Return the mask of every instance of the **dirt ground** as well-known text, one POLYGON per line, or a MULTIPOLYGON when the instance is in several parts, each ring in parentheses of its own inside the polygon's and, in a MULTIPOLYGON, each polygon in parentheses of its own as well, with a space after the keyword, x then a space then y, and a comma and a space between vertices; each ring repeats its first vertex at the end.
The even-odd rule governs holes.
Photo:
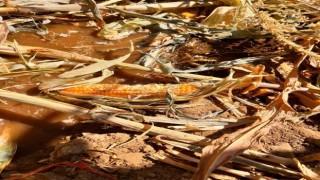
MULTIPOLYGON (((162 148, 153 142, 148 140, 147 136, 137 139, 131 140, 138 134, 119 128, 93 123, 83 123, 67 129, 71 135, 60 136, 55 142, 53 146, 33 148, 20 146, 13 160, 3 173, 1 177, 13 176, 11 175, 32 171, 49 163, 62 162, 68 161, 71 162, 77 162, 81 161, 94 168, 121 179, 143 180, 154 179, 173 179, 182 180, 192 178, 192 173, 174 167, 151 159, 150 156, 158 150, 162 148)), ((317 137, 310 135, 309 130, 316 132, 317 124, 311 127, 302 122, 283 122, 273 127, 267 136, 261 138, 257 147, 264 150, 283 157, 300 157, 320 151, 320 147, 307 140, 317 137)), ((35 174, 24 179, 84 179, 105 179, 105 178, 90 172, 65 166, 61 166, 48 169, 47 171, 35 174)), ((320 165, 316 162, 307 164, 316 172, 320 172, 320 165)), ((25 142, 26 146, 29 143, 25 142)))
MULTIPOLYGON (((141 133, 137 133, 120 128, 87 121, 67 127, 52 129, 52 126, 48 127, 42 127, 43 131, 30 133, 19 143, 17 152, 13 160, 2 174, 3 178, 14 175, 29 172, 52 163, 67 162, 82 162, 98 170, 113 176, 119 179, 145 180, 150 179, 173 179, 182 180, 192 178, 192 173, 154 160, 149 156, 166 147, 154 142, 146 136, 137 139, 133 139, 141 133), (45 138, 39 138, 39 136, 45 136, 50 135, 45 138)), ((315 144, 309 139, 317 139, 319 136, 319 127, 318 116, 313 119, 309 119, 304 121, 283 122, 276 125, 271 129, 267 136, 262 137, 255 148, 278 155, 285 157, 300 157, 320 151, 320 146, 315 144), (316 133, 311 135, 310 131, 316 133)), ((107 179, 91 172, 72 167, 64 166, 57 166, 31 176, 24 179, 64 179, 68 180, 75 179, 107 179)), ((202 105, 192 108, 187 108, 183 109, 184 113, 194 116, 200 116, 212 112, 222 110, 211 101, 204 99, 190 102, 196 104, 200 101, 202 105)), ((216 137, 223 132, 208 131, 200 134, 210 137, 216 137)), ((318 163, 309 163, 308 165, 317 172, 320 171, 320 167, 318 163)), ((230 116, 227 112, 220 116, 225 117, 230 116)), ((231 130, 225 130, 226 133, 231 130)))

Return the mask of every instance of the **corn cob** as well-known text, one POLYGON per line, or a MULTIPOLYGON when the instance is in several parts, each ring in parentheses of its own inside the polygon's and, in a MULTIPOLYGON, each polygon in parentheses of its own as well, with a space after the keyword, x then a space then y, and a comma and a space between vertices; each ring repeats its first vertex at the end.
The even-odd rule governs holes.
POLYGON ((112 84, 94 84, 90 85, 87 85, 72 87, 64 89, 58 91, 60 94, 80 97, 91 96, 102 96, 111 97, 126 98, 130 99, 139 97, 140 98, 162 98, 166 97, 167 91, 172 94, 179 96, 184 96, 199 92, 200 88, 193 84, 158 84, 136 85, 112 84))

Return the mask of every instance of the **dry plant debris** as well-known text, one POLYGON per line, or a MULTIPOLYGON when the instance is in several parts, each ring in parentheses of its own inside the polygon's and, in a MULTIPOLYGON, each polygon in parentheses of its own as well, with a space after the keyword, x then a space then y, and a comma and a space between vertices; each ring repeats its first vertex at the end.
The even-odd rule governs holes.
MULTIPOLYGON (((320 3, 315 0, 288 0, 282 1, 260 0, 241 0, 155 1, 141 0, 123 1, 117 0, 97 1, 91 0, 66 2, 57 0, 41 1, 8 0, 1 1, 0 10, 1 17, 0 28, 0 117, 1 121, 0 152, 0 171, 5 179, 29 178, 92 179, 192 179, 196 180, 217 179, 320 179, 320 139, 318 118, 320 113, 320 42, 320 3), (18 151, 25 132, 32 133, 29 126, 38 128, 34 122, 21 122, 16 125, 9 117, 31 119, 47 115, 39 109, 62 113, 71 117, 60 122, 64 128, 71 122, 68 134, 54 144, 35 149, 29 154, 18 151), (83 125, 97 125, 96 131, 91 130, 86 134, 83 125), (116 133, 105 130, 100 124, 110 129, 121 126, 116 133), (24 104, 25 110, 16 109, 15 103, 24 104), (35 115, 20 115, 24 111, 35 115), (42 158, 37 157, 41 152, 46 152, 42 158), (31 162, 36 166, 22 165, 31 162), (131 131, 142 133, 135 136, 131 131), (181 178, 176 176, 184 172, 181 178), (34 106, 39 107, 33 111, 34 106)), ((56 123, 46 122, 48 126, 58 128, 56 123)))

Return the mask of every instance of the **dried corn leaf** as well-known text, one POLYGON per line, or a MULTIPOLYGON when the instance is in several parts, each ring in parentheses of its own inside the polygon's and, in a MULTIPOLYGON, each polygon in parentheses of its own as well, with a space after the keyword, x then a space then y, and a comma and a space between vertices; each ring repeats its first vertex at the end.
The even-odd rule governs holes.
MULTIPOLYGON (((260 175, 245 171, 235 169, 226 167, 225 166, 222 166, 218 167, 219 170, 225 172, 241 177, 242 177, 255 180, 262 179, 269 179, 269 178, 261 176, 260 175)), ((181 152, 170 149, 166 149, 166 153, 167 152, 176 156, 183 159, 184 160, 192 162, 199 163, 199 159, 197 158, 192 157, 188 155, 181 153, 181 152)))
MULTIPOLYGON (((192 172, 196 172, 196 168, 192 166, 176 161, 162 154, 158 153, 150 157, 156 160, 160 161, 164 163, 170 164, 170 165, 178 167, 192 172)), ((209 176, 209 177, 220 180, 234 180, 237 179, 230 176, 223 175, 210 173, 209 176)))
POLYGON ((126 37, 135 32, 136 29, 139 28, 146 26, 151 25, 156 23, 156 21, 149 20, 145 19, 138 18, 135 18, 131 19, 127 19, 120 21, 109 23, 104 25, 97 35, 102 38, 109 40, 118 40, 126 37))
POLYGON ((83 79, 85 77, 76 77, 76 78, 60 79, 53 79, 49 81, 42 82, 38 87, 39 90, 43 90, 54 89, 54 88, 62 86, 66 84, 72 84, 83 79))
POLYGON ((307 92, 300 92, 296 91, 292 93, 295 94, 299 99, 302 104, 309 108, 313 111, 316 111, 320 109, 320 98, 313 94, 311 94, 307 92))
POLYGON ((49 60, 45 61, 41 61, 40 63, 36 64, 36 65, 39 70, 42 69, 52 69, 57 68, 67 63, 66 61, 58 61, 49 60))
POLYGON ((291 71, 292 71, 293 67, 292 63, 288 62, 284 62, 280 64, 277 68, 277 70, 284 79, 288 76, 291 71))
POLYGON ((63 71, 65 69, 50 69, 48 70, 24 70, 12 72, 6 73, 1 73, 0 75, 0 79, 6 79, 18 77, 20 76, 35 75, 46 73, 54 73, 63 71))
POLYGON ((320 67, 320 63, 319 59, 317 59, 313 57, 308 60, 310 65, 315 68, 319 69, 320 67))
POLYGON ((211 14, 204 20, 203 19, 202 24, 212 27, 225 27, 230 28, 234 25, 238 7, 226 6, 222 6, 215 8, 211 14))
MULTIPOLYGON (((260 76, 252 77, 250 84, 250 85, 243 90, 242 93, 245 94, 253 90, 254 90, 259 87, 259 85, 261 82, 263 77, 262 76, 264 72, 265 68, 265 66, 261 65, 259 65, 254 68, 253 69, 251 74, 249 74, 254 76, 257 75, 262 75, 260 76)), ((247 83, 246 81, 245 83, 247 83)))
MULTIPOLYGON (((211 27, 230 28, 247 29, 252 28, 257 25, 257 22, 252 19, 255 18, 255 14, 252 9, 246 4, 250 2, 244 0, 242 1, 243 2, 239 1, 231 4, 235 4, 235 6, 221 6, 214 9, 213 12, 201 23, 211 27)), ((240 30, 236 33, 242 34, 240 30)))
POLYGON ((282 93, 276 97, 276 99, 270 103, 267 107, 267 109, 271 109, 275 108, 279 110, 280 111, 282 110, 286 112, 289 111, 295 112, 293 111, 295 111, 290 105, 288 102, 289 96, 289 94, 293 92, 294 91, 290 88, 285 88, 287 89, 284 89, 282 93))
POLYGON ((69 2, 70 1, 60 0, 8 0, 6 1, 5 1, 7 6, 48 6, 64 4, 68 4, 69 2))
MULTIPOLYGON (((290 111, 294 112, 295 111, 290 105, 288 102, 289 96, 289 94, 300 89, 300 88, 302 84, 300 80, 299 82, 299 76, 298 69, 301 64, 305 59, 308 56, 306 55, 302 55, 304 56, 300 56, 295 63, 294 66, 286 78, 283 86, 284 86, 283 90, 280 95, 277 96, 276 99, 267 106, 267 109, 271 109, 275 108, 279 111, 283 111, 287 112, 290 111)), ((312 49, 313 46, 311 44, 311 48, 310 46, 309 49, 312 49)))
POLYGON ((298 160, 294 158, 294 160, 296 163, 298 167, 304 176, 304 178, 308 179, 309 180, 316 180, 320 179, 320 174, 317 173, 313 171, 304 165, 299 162, 298 160))
POLYGON ((9 164, 13 157, 15 153, 17 148, 17 144, 11 142, 11 143, 0 140, 0 174, 3 171, 5 167, 9 164))
POLYGON ((113 60, 106 61, 94 63, 82 68, 77 69, 66 72, 58 76, 61 78, 71 78, 85 75, 90 74, 97 73, 95 72, 101 71, 108 68, 113 66, 124 61, 130 57, 134 49, 133 43, 131 41, 131 46, 129 54, 123 56, 113 60))
POLYGON ((241 6, 245 4, 246 2, 246 0, 220 0, 227 5, 234 6, 241 6))
POLYGON ((27 70, 26 69, 28 68, 24 65, 22 64, 12 64, 14 65, 10 66, 10 71, 27 70))
POLYGON ((40 90, 45 90, 54 91, 62 89, 69 88, 76 86, 84 86, 84 85, 100 83, 101 82, 108 77, 112 76, 114 74, 113 71, 109 71, 108 69, 104 69, 103 71, 102 69, 102 74, 101 76, 95 77, 88 79, 84 79, 84 77, 67 79, 58 79, 42 83, 39 87, 40 90))
POLYGON ((237 117, 242 117, 246 114, 237 108, 231 108, 236 106, 234 104, 232 101, 232 99, 231 99, 227 96, 226 95, 216 94, 215 97, 217 100, 221 102, 226 109, 231 109, 231 112, 237 117))
POLYGON ((285 167, 281 167, 279 166, 266 164, 261 162, 245 158, 241 156, 239 156, 234 159, 234 160, 231 161, 241 164, 251 166, 262 171, 272 173, 281 175, 285 177, 289 177, 297 179, 303 176, 301 173, 291 169, 285 167))
POLYGON ((308 155, 302 157, 301 159, 304 163, 305 162, 320 161, 320 153, 316 153, 308 155))
POLYGON ((92 12, 93 15, 95 20, 96 20, 97 23, 102 29, 106 24, 103 19, 102 14, 101 16, 99 8, 94 0, 85 0, 85 1, 88 5, 88 6, 92 12))
POLYGON ((119 9, 117 8, 109 7, 106 9, 108 9, 132 16, 139 18, 147 19, 149 20, 153 20, 158 22, 162 22, 176 25, 177 26, 181 26, 190 30, 198 31, 198 33, 202 33, 215 35, 216 36, 211 38, 215 39, 219 39, 231 36, 231 30, 229 29, 223 29, 213 28, 193 22, 190 22, 178 19, 172 19, 153 16, 149 15, 145 15, 138 13, 128 11, 119 9))
POLYGON ((0 173, 3 171, 5 167, 9 164, 16 152, 17 148, 16 140, 14 136, 6 125, 6 122, 3 122, 1 129, 0 140, 0 173))
MULTIPOLYGON (((270 56, 264 56, 250 57, 242 58, 226 61, 220 62, 216 64, 209 64, 201 65, 195 68, 192 68, 184 70, 180 70, 173 67, 172 63, 165 63, 161 61, 157 58, 153 58, 162 66, 162 68, 166 69, 165 72, 184 73, 192 73, 205 71, 214 70, 218 69, 231 68, 234 66, 246 64, 251 63, 258 61, 264 61, 269 60, 272 58, 277 57, 274 55, 270 56)), ((262 74, 260 73, 252 73, 255 74, 262 74)))
POLYGON ((7 24, 5 23, 7 22, 0 21, 0 45, 1 45, 6 41, 8 33, 9 33, 9 28, 7 24))
POLYGON ((243 91, 244 93, 248 92, 257 88, 262 79, 264 70, 264 66, 263 65, 259 65, 255 67, 250 74, 236 79, 232 77, 234 73, 234 71, 231 71, 230 75, 228 77, 216 84, 216 89, 211 93, 215 93, 215 94, 219 92, 228 90, 229 94, 229 98, 232 99, 231 97, 232 93, 232 90, 237 89, 248 88, 243 91))
POLYGON ((198 166, 198 171, 194 174, 193 179, 196 180, 206 180, 211 172, 221 165, 225 163, 240 154, 245 150, 249 148, 255 140, 257 138, 262 135, 267 133, 270 127, 269 123, 271 119, 275 114, 275 110, 269 111, 261 112, 260 118, 255 123, 250 126, 246 128, 239 134, 234 137, 233 141, 226 143, 226 142, 222 144, 217 147, 211 146, 213 145, 208 146, 203 149, 202 156, 200 162, 198 166))

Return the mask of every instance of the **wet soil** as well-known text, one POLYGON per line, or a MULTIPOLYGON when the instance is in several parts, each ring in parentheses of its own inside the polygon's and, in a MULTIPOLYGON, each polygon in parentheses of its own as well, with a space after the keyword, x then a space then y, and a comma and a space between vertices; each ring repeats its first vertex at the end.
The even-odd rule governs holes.
MULTIPOLYGON (((66 161, 74 162, 82 161, 99 170, 112 175, 120 179, 190 179, 192 174, 183 170, 168 165, 153 161, 149 156, 156 152, 154 145, 146 140, 146 137, 121 145, 122 144, 135 137, 135 133, 119 128, 106 126, 92 121, 71 115, 60 113, 46 109, 6 100, 3 100, 0 106, 0 116, 2 123, 2 129, 6 129, 2 133, 10 134, 10 140, 18 143, 18 149, 13 160, 6 168, 2 174, 4 178, 32 171, 50 163, 66 161), (110 148, 115 145, 117 147, 110 148)), ((44 36, 40 36, 33 32, 21 32, 10 34, 8 38, 9 42, 15 40, 21 45, 44 47, 74 52, 81 54, 98 58, 109 59, 115 58, 127 53, 130 45, 130 41, 137 42, 146 34, 137 34, 120 41, 103 41, 92 34, 96 33, 94 28, 83 27, 82 25, 58 24, 52 24, 47 26, 50 33, 44 36), (62 37, 61 34, 68 34, 68 37, 62 37)), ((24 179, 105 179, 105 178, 90 172, 68 167, 55 167, 24 179)), ((1 82, 1 87, 10 90, 17 92, 35 96, 44 96, 37 88, 37 84, 41 78, 37 79, 32 76, 24 76, 1 82)), ((124 83, 128 82, 133 83, 147 83, 158 78, 158 81, 171 82, 166 78, 137 71, 129 72, 118 69, 113 77, 107 79, 106 81, 112 83, 124 83)), ((135 52, 128 61, 132 61, 141 56, 141 53, 135 52)), ((50 75, 52 78, 56 75, 52 74, 50 75)))

